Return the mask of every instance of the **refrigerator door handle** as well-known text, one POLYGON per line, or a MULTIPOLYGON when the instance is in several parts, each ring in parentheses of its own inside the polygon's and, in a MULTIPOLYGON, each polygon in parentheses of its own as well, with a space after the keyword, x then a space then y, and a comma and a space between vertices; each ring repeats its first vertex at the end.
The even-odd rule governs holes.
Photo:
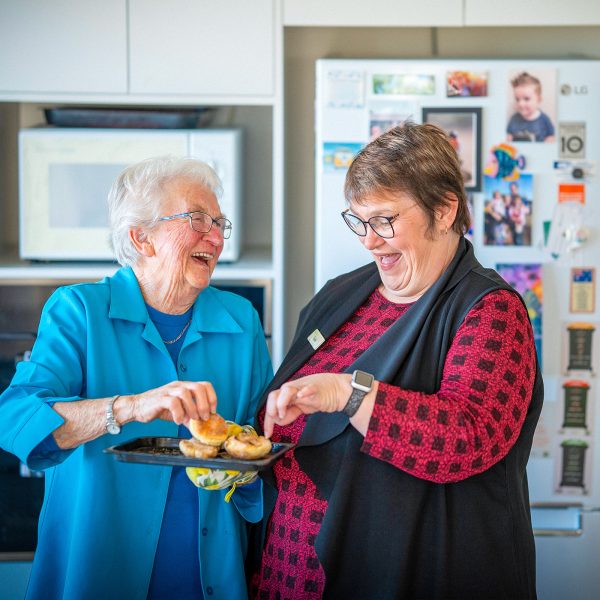
POLYGON ((583 532, 583 524, 582 513, 600 510, 600 507, 585 507, 580 503, 541 502, 531 503, 531 515, 533 532, 535 536, 581 536, 583 532))

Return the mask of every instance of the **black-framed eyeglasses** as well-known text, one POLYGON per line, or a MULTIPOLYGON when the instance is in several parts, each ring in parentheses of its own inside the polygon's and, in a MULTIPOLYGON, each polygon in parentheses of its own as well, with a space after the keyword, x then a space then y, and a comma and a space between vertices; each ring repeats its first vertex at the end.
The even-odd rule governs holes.
POLYGON ((367 224, 379 236, 383 238, 391 238, 394 236, 393 221, 398 217, 400 212, 390 217, 377 215, 372 217, 366 221, 364 221, 355 215, 349 212, 349 209, 345 209, 341 214, 347 226, 357 235, 363 237, 367 235, 367 224))
POLYGON ((214 224, 216 225, 223 238, 227 239, 230 237, 232 229, 232 223, 224 217, 220 217, 216 219, 212 218, 209 214, 199 211, 193 211, 191 212, 181 213, 159 218, 158 221, 166 221, 184 218, 189 218, 190 227, 195 231, 202 233, 208 233, 214 224))

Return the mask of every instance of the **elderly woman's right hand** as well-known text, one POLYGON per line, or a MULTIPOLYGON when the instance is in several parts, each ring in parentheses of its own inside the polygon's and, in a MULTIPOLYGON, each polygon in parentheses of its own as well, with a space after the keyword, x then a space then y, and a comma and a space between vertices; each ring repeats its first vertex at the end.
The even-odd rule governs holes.
POLYGON ((216 412, 217 400, 215 390, 210 382, 174 381, 163 386, 149 390, 140 394, 132 395, 132 414, 133 420, 145 423, 158 419, 173 421, 177 424, 187 424, 190 419, 208 419, 211 413, 216 412))
MULTIPOLYGON (((175 381, 139 394, 118 396, 113 404, 113 411, 117 424, 122 425, 134 421, 145 423, 158 419, 172 421, 179 425, 189 423, 190 419, 208 419, 211 413, 216 412, 217 400, 215 390, 210 382, 175 381)), ((56 402, 53 407, 56 412, 66 421, 52 433, 59 448, 66 449, 74 448, 106 433, 106 398, 104 403, 94 399, 72 402, 56 402)))

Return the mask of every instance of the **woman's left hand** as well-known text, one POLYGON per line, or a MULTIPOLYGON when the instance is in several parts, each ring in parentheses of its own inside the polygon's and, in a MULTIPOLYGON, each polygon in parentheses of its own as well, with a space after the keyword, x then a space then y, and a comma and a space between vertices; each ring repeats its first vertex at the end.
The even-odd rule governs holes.
POLYGON ((271 437, 274 425, 286 425, 293 422, 302 414, 311 414, 317 412, 337 412, 342 410, 346 403, 352 390, 350 383, 352 377, 348 374, 340 374, 323 373, 306 376, 286 383, 277 390, 270 392, 267 399, 264 426, 265 437, 271 437))

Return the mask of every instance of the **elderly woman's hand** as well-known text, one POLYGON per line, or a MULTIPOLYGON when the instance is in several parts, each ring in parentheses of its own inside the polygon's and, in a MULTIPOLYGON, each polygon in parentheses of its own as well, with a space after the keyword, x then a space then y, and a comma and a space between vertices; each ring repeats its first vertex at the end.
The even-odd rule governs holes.
POLYGON ((132 412, 133 420, 145 423, 158 419, 172 421, 179 425, 188 423, 190 419, 208 419, 211 413, 216 412, 217 400, 215 390, 210 382, 174 381, 163 386, 132 396, 132 412))
POLYGON ((351 378, 350 374, 340 374, 320 373, 322 374, 309 375, 283 384, 280 389, 270 392, 267 400, 264 427, 265 437, 271 437, 274 425, 286 425, 293 422, 302 414, 311 414, 317 412, 337 412, 342 410, 347 401, 352 389, 350 385, 351 378))

